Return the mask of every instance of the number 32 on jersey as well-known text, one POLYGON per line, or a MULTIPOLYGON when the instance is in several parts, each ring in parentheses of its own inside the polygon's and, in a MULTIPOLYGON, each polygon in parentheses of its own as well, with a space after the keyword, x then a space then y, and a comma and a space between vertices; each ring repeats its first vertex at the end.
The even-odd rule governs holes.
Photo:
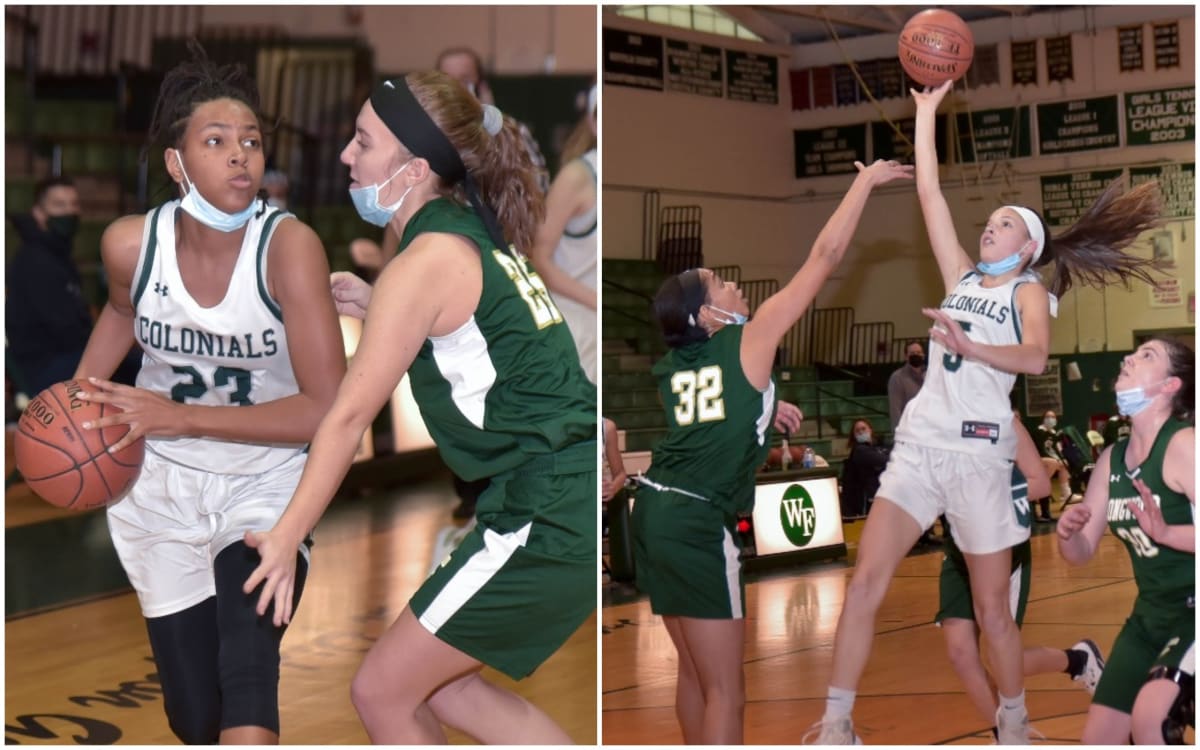
POLYGON ((697 422, 703 423, 724 420, 725 414, 723 398, 723 374, 720 366, 712 365, 693 371, 681 371, 674 373, 671 379, 672 392, 678 396, 679 402, 674 408, 674 415, 678 426, 687 426, 697 422))

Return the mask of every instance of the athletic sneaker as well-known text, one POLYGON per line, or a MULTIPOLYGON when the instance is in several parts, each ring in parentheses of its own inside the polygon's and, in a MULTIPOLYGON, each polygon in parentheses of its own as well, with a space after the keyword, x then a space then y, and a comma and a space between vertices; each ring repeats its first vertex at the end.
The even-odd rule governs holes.
POLYGON ((862 745, 862 740, 854 732, 852 719, 848 716, 830 721, 822 720, 812 725, 801 738, 801 745, 862 745))
POLYGON ((476 525, 476 519, 472 518, 468 523, 462 526, 450 525, 443 527, 437 534, 431 559, 430 574, 438 569, 461 543, 476 525))
POLYGON ((1083 668, 1079 674, 1071 678, 1077 682, 1093 696, 1104 669, 1105 661, 1100 650, 1095 642, 1089 639, 1084 639, 1072 646, 1071 650, 1083 652, 1087 657, 1083 668))
POLYGON ((1044 735, 1030 727, 1027 712, 1022 711, 1019 719, 1010 725, 1003 721, 1005 711, 1001 706, 996 713, 996 726, 997 744, 1002 745, 1030 745, 1032 740, 1046 740, 1044 735))

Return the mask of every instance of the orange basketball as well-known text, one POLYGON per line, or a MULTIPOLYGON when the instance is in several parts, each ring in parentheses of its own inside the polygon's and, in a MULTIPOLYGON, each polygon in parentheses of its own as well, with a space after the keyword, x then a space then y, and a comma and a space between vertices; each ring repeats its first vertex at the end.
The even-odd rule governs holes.
POLYGON ((107 451, 129 431, 128 426, 122 425, 98 429, 83 429, 82 423, 120 412, 116 407, 82 400, 75 396, 86 388, 80 381, 68 380, 51 386, 31 400, 19 419, 14 448, 16 466, 31 489, 52 505, 75 510, 83 510, 103 506, 122 496, 132 485, 139 474, 144 455, 144 439, 139 439, 115 454, 107 451))
POLYGON ((904 69, 910 78, 922 85, 937 86, 948 80, 958 80, 966 73, 973 59, 974 49, 973 34, 964 21, 952 11, 941 9, 929 9, 916 14, 904 26, 899 37, 899 58, 904 69))

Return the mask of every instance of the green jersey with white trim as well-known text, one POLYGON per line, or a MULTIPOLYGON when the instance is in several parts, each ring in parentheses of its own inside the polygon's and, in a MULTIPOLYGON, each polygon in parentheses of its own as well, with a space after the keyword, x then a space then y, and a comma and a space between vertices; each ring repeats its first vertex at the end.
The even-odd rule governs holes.
POLYGON ((767 456, 776 402, 774 379, 761 391, 748 382, 741 365, 740 348, 744 326, 727 324, 709 339, 671 350, 653 368, 667 417, 668 435, 654 447, 648 477, 657 482, 707 498, 727 512, 750 510, 753 504, 755 473, 767 456))
POLYGON ((570 332, 542 281, 519 253, 511 255, 496 247, 478 216, 470 209, 440 197, 424 205, 408 223, 399 242, 402 253, 420 233, 434 232, 461 235, 480 249, 483 282, 479 303, 472 317, 457 330, 444 336, 427 338, 409 370, 412 389, 426 425, 447 465, 462 478, 472 480, 496 475, 580 441, 594 439, 596 432, 596 391, 581 369, 570 332))
MULTIPOLYGON (((180 403, 210 406, 245 406, 277 400, 299 392, 289 354, 289 346, 278 303, 269 294, 266 282, 269 241, 280 220, 294 216, 270 207, 255 213, 246 225, 244 238, 224 298, 213 307, 202 306, 191 296, 182 279, 176 253, 175 230, 179 199, 164 204, 148 214, 130 296, 135 310, 134 333, 144 352, 136 386, 165 395, 180 403)), ((274 468, 306 448, 301 444, 258 444, 203 437, 146 437, 146 448, 175 463, 214 473, 246 475, 258 474, 274 468)))
POLYGON ((1163 462, 1171 436, 1192 425, 1170 417, 1161 427, 1147 457, 1138 467, 1130 468, 1126 466, 1126 453, 1130 440, 1122 440, 1113 447, 1110 454, 1107 518, 1110 530, 1121 540, 1129 552, 1138 593, 1133 612, 1155 619, 1174 615, 1184 608, 1194 605, 1195 587, 1195 555, 1154 542, 1143 530, 1126 504, 1131 500, 1141 507, 1142 501, 1132 482, 1133 478, 1141 479, 1150 491, 1168 525, 1194 525, 1194 509, 1187 496, 1168 488, 1162 476, 1163 462))

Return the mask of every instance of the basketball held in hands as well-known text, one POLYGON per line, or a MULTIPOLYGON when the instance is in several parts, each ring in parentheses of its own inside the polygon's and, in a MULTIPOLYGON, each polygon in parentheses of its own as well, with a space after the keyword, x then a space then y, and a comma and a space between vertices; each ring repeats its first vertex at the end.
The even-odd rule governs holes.
POLYGON ((904 26, 899 38, 899 56, 902 66, 909 77, 922 86, 938 86, 948 80, 959 80, 967 71, 972 63, 974 52, 974 43, 972 31, 961 18, 951 11, 940 9, 929 9, 916 14, 904 26))
POLYGON ((118 413, 120 409, 111 405, 85 401, 76 396, 86 388, 82 381, 68 380, 51 386, 32 399, 20 417, 14 447, 16 465, 28 486, 44 500, 55 506, 75 510, 85 510, 104 506, 123 496, 138 477, 144 456, 145 439, 139 439, 114 454, 108 449, 121 440, 129 430, 128 425, 117 425, 99 429, 84 429, 81 424, 118 413))

